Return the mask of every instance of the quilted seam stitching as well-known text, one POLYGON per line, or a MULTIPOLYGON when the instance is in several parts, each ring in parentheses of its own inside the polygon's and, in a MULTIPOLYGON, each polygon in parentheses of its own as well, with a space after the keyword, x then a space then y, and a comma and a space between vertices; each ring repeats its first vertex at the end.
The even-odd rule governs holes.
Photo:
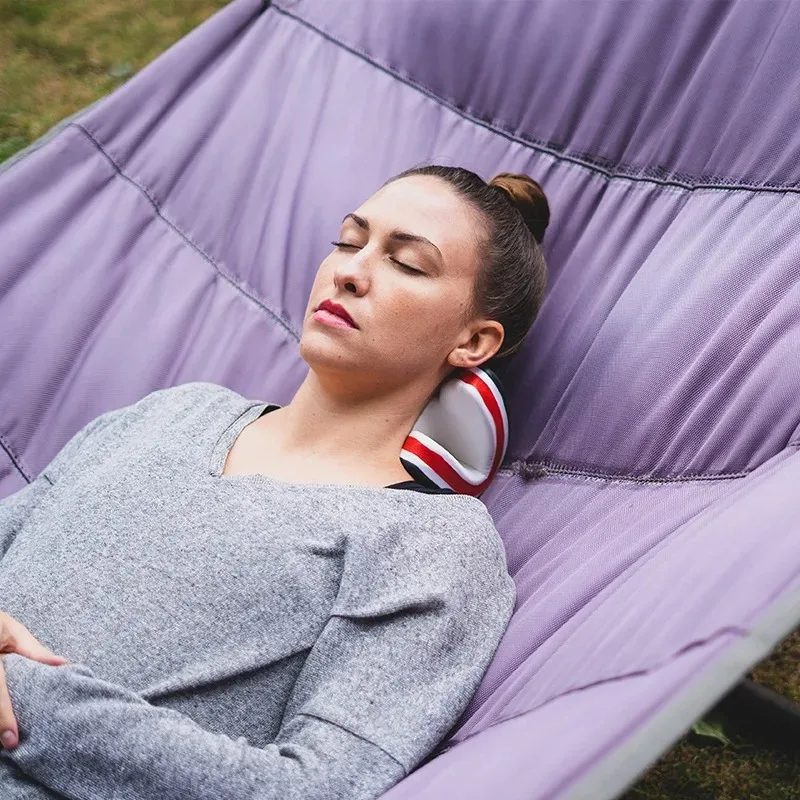
POLYGON ((648 183, 663 187, 680 189, 686 191, 706 190, 761 193, 800 193, 800 187, 764 184, 756 185, 743 182, 725 184, 698 182, 675 178, 667 179, 621 172, 619 163, 616 170, 607 169, 589 160, 590 154, 578 156, 568 154, 555 148, 550 144, 532 139, 504 128, 494 120, 482 118, 462 107, 454 100, 442 97, 422 84, 380 61, 373 55, 354 45, 346 43, 322 28, 272 1, 268 7, 295 21, 337 46, 364 60, 391 77, 420 92, 441 106, 447 108, 468 121, 512 141, 542 154, 551 156, 556 161, 567 162, 605 177, 609 180, 624 180, 641 183, 648 183))
MULTIPOLYGON (((687 519, 677 528, 644 553, 613 581, 604 588, 606 595, 555 648, 544 660, 529 678, 533 678, 585 627, 618 592, 667 547, 667 542, 674 542, 677 538, 694 537, 706 526, 697 523, 703 516, 711 518, 705 520, 705 524, 710 523, 726 510, 733 501, 752 492, 754 488, 769 480, 784 463, 783 459, 774 464, 751 483, 734 489, 723 496, 718 497, 709 504, 698 510, 687 519)), ((520 715, 503 716, 501 710, 495 724, 520 715)))
POLYGON ((125 172, 121 166, 103 147, 86 128, 74 121, 70 126, 79 130, 108 161, 119 175, 137 189, 149 202, 157 215, 171 228, 196 252, 215 269, 218 274, 261 310, 265 312, 296 341, 299 341, 299 334, 287 323, 285 319, 271 308, 267 302, 260 297, 250 288, 246 288, 214 258, 207 253, 186 233, 166 215, 147 189, 125 172))
POLYGON ((544 474, 536 477, 545 477, 549 474, 553 474, 591 479, 607 482, 660 483, 669 483, 739 479, 747 476, 753 470, 713 473, 690 473, 683 475, 668 475, 664 476, 648 475, 641 475, 626 473, 613 473, 576 467, 566 464, 548 460, 524 460, 520 459, 513 464, 498 470, 501 474, 518 477, 525 479, 520 473, 528 470, 541 470, 544 474))
MULTIPOLYGON (((732 480, 746 477, 762 465, 759 465, 750 469, 736 472, 706 473, 691 473, 684 475, 653 476, 624 473, 610 473, 597 470, 577 468, 570 465, 549 460, 519 459, 498 469, 498 474, 510 477, 517 477, 528 483, 546 477, 550 474, 594 480, 601 482, 664 483, 662 484, 700 481, 732 480), (527 472, 533 477, 525 477, 527 472)), ((800 448, 800 437, 787 442, 786 448, 800 448)))
POLYGON ((8 440, 0 433, 0 446, 5 452, 7 454, 12 465, 29 484, 32 479, 23 465, 23 460, 16 452, 8 440))

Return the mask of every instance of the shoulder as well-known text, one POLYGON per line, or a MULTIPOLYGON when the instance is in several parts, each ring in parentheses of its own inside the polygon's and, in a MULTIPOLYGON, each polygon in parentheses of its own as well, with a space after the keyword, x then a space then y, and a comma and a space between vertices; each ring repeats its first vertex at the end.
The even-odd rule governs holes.
POLYGON ((454 494, 433 497, 422 495, 412 509, 408 510, 406 533, 410 545, 421 554, 435 562, 449 564, 449 574, 470 573, 479 568, 491 567, 496 570, 508 571, 505 550, 501 537, 487 508, 479 499, 464 495, 454 494))
POLYGON ((238 409, 252 402, 230 388, 214 383, 197 381, 180 384, 152 391, 124 410, 118 429, 145 424, 152 429, 161 425, 172 426, 183 420, 195 424, 203 417, 220 417, 234 409, 238 409))
MULTIPOLYGON (((348 553, 343 585, 358 586, 357 596, 376 613, 379 608, 386 614, 399 610, 402 606, 439 605, 453 613, 466 616, 485 615, 507 619, 512 613, 516 598, 515 584, 508 571, 505 548, 491 515, 479 499, 461 495, 430 495, 398 491, 396 495, 417 495, 413 498, 390 497, 382 511, 383 522, 377 530, 364 531, 355 538, 348 553)), ((341 600, 352 600, 355 596, 345 589, 341 600)))
POLYGON ((451 508, 433 511, 417 537, 418 566, 427 573, 426 595, 439 601, 440 607, 438 614, 447 617, 448 627, 461 648, 482 665, 480 675, 488 665, 488 660, 496 650, 515 610, 517 598, 516 585, 509 571, 504 543, 489 511, 479 499, 458 494, 451 508))
POLYGON ((422 548, 439 568, 452 591, 462 597, 481 591, 489 602, 497 601, 513 606, 516 596, 514 581, 509 574, 506 550, 500 534, 486 506, 477 498, 461 495, 455 495, 450 509, 431 509, 431 515, 427 523, 422 548))
POLYGON ((242 395, 225 386, 209 382, 195 381, 156 390, 144 396, 136 405, 142 408, 170 408, 193 407, 226 400, 236 402, 244 399, 242 395))
POLYGON ((201 416, 224 416, 225 412, 248 402, 236 392, 223 386, 205 382, 191 382, 153 391, 128 405, 110 409, 92 419, 74 434, 59 451, 43 471, 51 483, 59 479, 68 468, 78 468, 83 463, 90 464, 132 441, 141 442, 157 434, 162 427, 170 427, 181 421, 191 424, 201 416))

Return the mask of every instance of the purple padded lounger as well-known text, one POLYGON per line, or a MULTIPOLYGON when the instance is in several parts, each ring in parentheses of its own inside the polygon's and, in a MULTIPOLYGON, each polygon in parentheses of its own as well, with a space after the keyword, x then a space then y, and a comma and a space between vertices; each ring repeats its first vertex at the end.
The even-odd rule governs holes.
POLYGON ((389 791, 384 797, 528 800, 614 798, 800 621, 800 3, 436 0, 236 0, 119 89, 35 143, 0 173, 0 494, 9 494, 34 477, 77 429, 105 410, 131 403, 154 389, 196 379, 223 383, 245 394, 287 402, 305 374, 296 341, 311 281, 341 217, 402 168, 427 161, 465 165, 488 177, 497 171, 524 171, 543 182, 554 213, 544 244, 551 269, 547 297, 525 348, 505 374, 512 434, 505 466, 484 497, 504 538, 520 597, 514 618, 480 689, 442 752, 389 791))

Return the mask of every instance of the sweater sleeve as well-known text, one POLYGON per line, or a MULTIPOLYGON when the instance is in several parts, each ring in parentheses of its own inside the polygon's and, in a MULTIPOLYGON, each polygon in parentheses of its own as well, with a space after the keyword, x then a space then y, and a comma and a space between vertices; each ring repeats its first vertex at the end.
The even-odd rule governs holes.
POLYGON ((84 665, 50 666, 13 654, 4 657, 10 693, 20 727, 20 745, 1 754, 40 782, 74 800, 112 796, 134 800, 268 800, 375 799, 410 772, 451 728, 472 696, 505 630, 514 602, 513 583, 495 559, 470 577, 453 569, 447 587, 404 598, 401 591, 379 597, 364 587, 345 593, 310 652, 293 690, 277 739, 263 748, 251 747, 243 735, 236 739, 206 730, 181 713, 150 704, 134 692, 98 678, 84 665))
POLYGON ((63 470, 67 468, 76 455, 92 436, 122 414, 125 409, 117 409, 102 414, 89 422, 68 441, 39 475, 24 487, 0 501, 0 561, 8 550, 17 534, 29 517, 46 497, 50 489, 63 470))
POLYGON ((104 438, 113 445, 114 437, 126 437, 125 420, 135 417, 137 412, 159 406, 171 409, 177 414, 185 413, 194 403, 206 402, 219 393, 230 391, 218 385, 204 382, 191 382, 167 388, 155 390, 132 404, 108 411, 96 417, 75 433, 36 478, 21 489, 0 501, 0 561, 4 557, 17 534, 34 511, 46 500, 52 486, 64 478, 69 478, 71 469, 80 461, 93 461, 103 456, 104 438), (122 426, 111 426, 122 421, 122 426), (105 436, 104 431, 108 431, 109 436, 105 436))
POLYGON ((0 561, 4 557, 22 526, 47 493, 51 485, 46 477, 41 475, 22 488, 0 501, 0 561))
POLYGON ((64 796, 49 789, 23 772, 11 761, 4 759, 0 759, 0 797, 4 800, 64 800, 64 796))

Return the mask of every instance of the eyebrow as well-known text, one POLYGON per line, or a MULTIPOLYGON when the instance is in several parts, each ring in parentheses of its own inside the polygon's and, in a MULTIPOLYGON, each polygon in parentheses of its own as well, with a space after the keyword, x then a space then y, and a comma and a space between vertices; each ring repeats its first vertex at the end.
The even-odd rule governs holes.
MULTIPOLYGON (((407 242, 417 242, 429 245, 435 249, 442 260, 444 260, 441 252, 435 244, 425 237, 399 230, 394 230, 388 235, 391 240, 407 242)), ((348 218, 353 220, 361 229, 369 231, 370 227, 368 221, 364 218, 350 212, 342 219, 343 224, 348 218)))

